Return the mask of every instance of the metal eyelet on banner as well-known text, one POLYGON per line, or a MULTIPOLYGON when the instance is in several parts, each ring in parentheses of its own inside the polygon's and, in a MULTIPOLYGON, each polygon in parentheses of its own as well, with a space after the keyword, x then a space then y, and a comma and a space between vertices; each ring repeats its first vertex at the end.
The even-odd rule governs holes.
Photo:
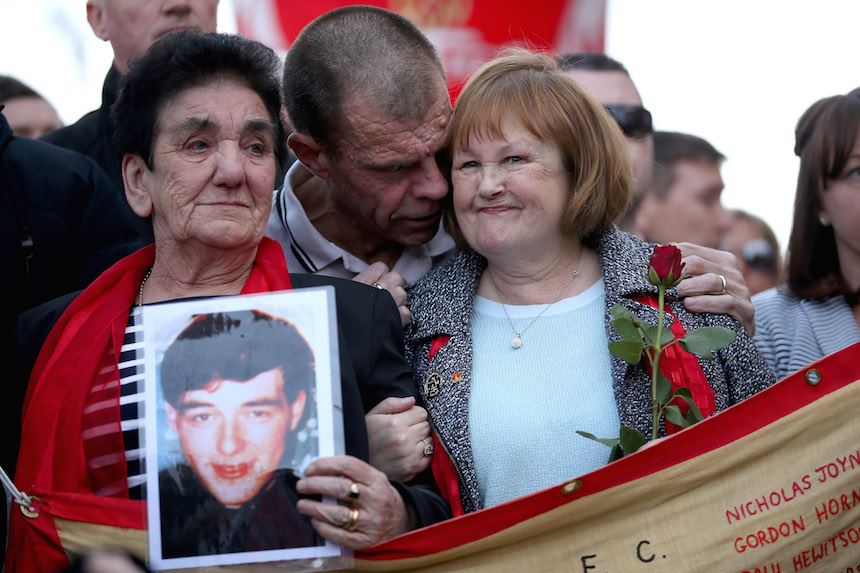
POLYGON ((580 489, 582 485, 582 481, 578 479, 574 479, 566 482, 562 485, 560 490, 563 495, 569 495, 576 492, 580 489))
POLYGON ((819 370, 813 368, 806 371, 805 378, 806 382, 811 386, 815 386, 819 384, 822 380, 822 376, 819 370))
POLYGON ((33 496, 29 496, 31 503, 30 507, 26 507, 25 505, 19 505, 20 510, 25 517, 33 519, 39 517, 39 512, 36 508, 36 504, 40 501, 37 497, 33 496))

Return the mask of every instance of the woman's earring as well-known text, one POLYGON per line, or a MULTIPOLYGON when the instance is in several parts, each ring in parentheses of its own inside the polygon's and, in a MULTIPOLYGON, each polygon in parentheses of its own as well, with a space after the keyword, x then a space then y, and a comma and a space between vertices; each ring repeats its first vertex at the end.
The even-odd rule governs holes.
POLYGON ((823 227, 827 227, 831 225, 830 221, 825 214, 823 214, 823 213, 819 215, 819 222, 823 227))

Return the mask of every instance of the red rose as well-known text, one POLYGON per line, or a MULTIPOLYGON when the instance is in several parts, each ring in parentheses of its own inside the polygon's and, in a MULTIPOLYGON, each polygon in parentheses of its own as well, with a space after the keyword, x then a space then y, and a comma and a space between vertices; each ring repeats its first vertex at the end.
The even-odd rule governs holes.
POLYGON ((668 288, 674 287, 680 282, 683 277, 683 271, 685 264, 681 262, 682 255, 680 250, 676 247, 672 245, 662 246, 656 245, 649 261, 648 280, 656 286, 662 285, 668 288))

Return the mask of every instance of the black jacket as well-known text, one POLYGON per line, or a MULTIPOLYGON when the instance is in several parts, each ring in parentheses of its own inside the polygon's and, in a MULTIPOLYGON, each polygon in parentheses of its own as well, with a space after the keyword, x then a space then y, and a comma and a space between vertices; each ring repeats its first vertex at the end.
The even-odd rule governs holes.
POLYGON ((184 464, 170 467, 159 472, 160 516, 163 559, 253 551, 272 550, 324 545, 324 541, 313 528, 308 517, 298 512, 296 504, 300 497, 295 488, 298 479, 290 469, 278 469, 251 500, 236 509, 227 508, 212 496, 200 482, 190 467, 184 464))
POLYGON ((0 363, 7 369, 3 384, 4 400, 0 410, 0 431, 7 436, 0 451, 0 464, 8 470, 14 466, 21 413, 13 404, 21 406, 26 380, 18 370, 19 363, 13 336, 16 317, 22 312, 61 295, 83 288, 113 263, 142 246, 130 227, 123 207, 102 170, 90 158, 32 139, 15 137, 5 117, 0 111, 0 363))
POLYGON ((85 287, 110 265, 142 246, 127 214, 127 208, 117 195, 108 178, 95 162, 85 156, 36 140, 14 136, 6 119, 0 111, 0 363, 5 367, 2 388, 4 399, 0 408, 0 431, 4 437, 0 451, 0 463, 8 472, 14 468, 20 427, 20 409, 26 385, 14 343, 14 322, 21 312, 59 296, 85 287))
POLYGON ((121 170, 121 162, 113 142, 114 130, 110 109, 118 95, 121 76, 116 68, 112 66, 106 77, 103 87, 101 107, 83 116, 75 123, 44 135, 42 139, 57 146, 72 150, 90 157, 102 168, 109 177, 114 191, 120 198, 129 216, 128 219, 145 245, 154 241, 151 220, 138 217, 127 204, 121 170))

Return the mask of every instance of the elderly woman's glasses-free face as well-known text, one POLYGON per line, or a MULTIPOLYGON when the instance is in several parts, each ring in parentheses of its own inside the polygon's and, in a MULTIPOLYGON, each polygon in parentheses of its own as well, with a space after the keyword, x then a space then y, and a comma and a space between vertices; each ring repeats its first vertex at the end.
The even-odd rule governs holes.
POLYGON ((649 136, 653 134, 652 114, 642 106, 620 105, 606 105, 605 108, 617 123, 627 137, 635 139, 641 139, 649 136))

